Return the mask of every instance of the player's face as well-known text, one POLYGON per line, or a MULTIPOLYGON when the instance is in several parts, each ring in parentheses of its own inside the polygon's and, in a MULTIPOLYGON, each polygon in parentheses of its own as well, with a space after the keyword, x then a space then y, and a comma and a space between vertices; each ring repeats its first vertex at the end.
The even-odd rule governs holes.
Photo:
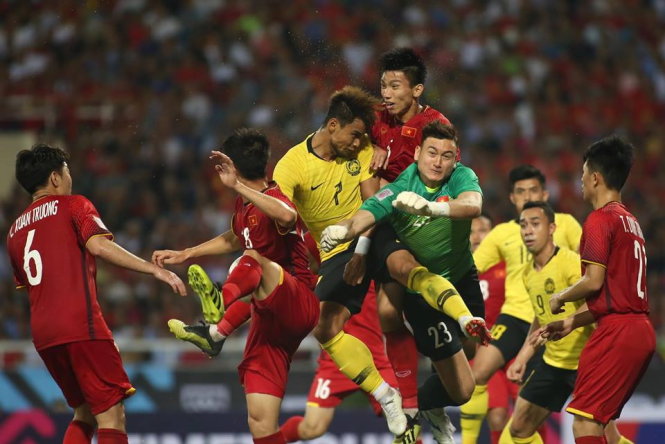
POLYGON ((522 239, 528 251, 535 255, 542 251, 551 239, 555 228, 555 224, 549 222, 543 208, 529 208, 522 211, 519 219, 522 239))
POLYGON ((409 80, 402 71, 386 71, 382 74, 380 82, 381 94, 385 108, 392 116, 401 116, 408 112, 414 105, 417 101, 423 90, 423 84, 416 85, 412 87, 409 80))
POLYGON ((583 198, 586 202, 590 202, 592 198, 592 194, 595 187, 594 186, 596 181, 593 173, 589 171, 586 161, 583 166, 582 183, 582 194, 583 198))
POLYGON ((480 216, 472 219, 471 225, 470 240, 471 252, 475 251, 481 242, 487 235, 491 229, 491 223, 488 217, 480 216))
POLYGON ((357 118, 347 125, 343 126, 336 119, 332 119, 329 123, 329 128, 331 135, 331 145, 334 153, 337 157, 348 158, 355 158, 361 146, 362 140, 365 134, 366 130, 364 122, 357 118))
POLYGON ((515 206, 518 214, 521 213, 524 204, 531 201, 546 201, 550 194, 545 190, 538 179, 534 178, 527 179, 520 180, 515 183, 512 191, 510 194, 510 200, 515 206))
POLYGON ((423 180, 428 187, 438 187, 445 179, 451 175, 456 164, 457 148, 456 144, 453 140, 445 139, 440 139, 433 137, 428 137, 422 142, 422 146, 418 146, 415 151, 415 159, 417 162, 420 175, 423 180))
POLYGON ((65 161, 62 170, 60 174, 56 173, 60 178, 59 190, 65 195, 71 195, 72 189, 72 183, 73 183, 69 168, 65 161))

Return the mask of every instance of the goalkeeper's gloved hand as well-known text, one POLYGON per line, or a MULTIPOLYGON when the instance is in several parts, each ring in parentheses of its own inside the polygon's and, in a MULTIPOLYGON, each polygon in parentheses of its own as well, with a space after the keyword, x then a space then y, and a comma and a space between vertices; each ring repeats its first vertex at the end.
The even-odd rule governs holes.
POLYGON ((321 247, 324 252, 328 252, 334 249, 338 245, 346 240, 346 237, 348 233, 348 228, 340 225, 330 225, 323 230, 321 237, 320 243, 321 247))

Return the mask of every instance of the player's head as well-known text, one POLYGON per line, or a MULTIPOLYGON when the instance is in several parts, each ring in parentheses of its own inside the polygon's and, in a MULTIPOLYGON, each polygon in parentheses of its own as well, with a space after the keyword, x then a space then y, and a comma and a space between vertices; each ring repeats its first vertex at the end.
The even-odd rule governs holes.
POLYGON ((422 131, 422 140, 420 145, 416 147, 414 157, 418 165, 418 169, 421 177, 427 186, 436 187, 452 174, 457 162, 456 160, 458 151, 457 144, 457 133, 455 129, 452 125, 447 125, 437 120, 431 122, 424 127, 422 131))
POLYGON ((491 231, 493 223, 489 215, 483 212, 481 215, 473 219, 471 223, 470 240, 471 252, 475 251, 482 241, 487 235, 491 231))
POLYGON ((16 157, 15 175, 18 182, 27 192, 33 195, 41 189, 48 188, 50 194, 65 195, 71 194, 72 186, 72 179, 69 170, 68 163, 69 157, 67 153, 61 149, 47 144, 37 144, 29 150, 21 150, 16 157))
POLYGON ((535 201, 547 201, 549 194, 545 187, 546 182, 545 177, 542 172, 532 165, 521 165, 512 169, 509 174, 510 190, 510 199, 516 209, 518 214, 521 213, 523 207, 526 202, 535 201))
POLYGON ((522 239, 528 251, 536 256, 539 253, 548 245, 553 242, 553 234, 556 228, 555 221, 555 214, 549 203, 542 201, 530 201, 525 203, 519 217, 520 228, 522 239))
POLYGON ((584 199, 588 201, 594 196, 599 187, 604 187, 608 189, 620 192, 630 172, 634 159, 634 149, 633 145, 622 139, 616 136, 612 136, 600 140, 589 146, 584 155, 584 160, 582 182, 584 199))
POLYGON ((328 111, 324 123, 324 127, 330 136, 331 147, 336 156, 346 158, 354 158, 357 154, 363 139, 374 123, 376 107, 379 101, 361 88, 347 86, 337 91, 330 98, 328 111))
POLYGON ((387 111, 392 115, 400 116, 406 113, 413 104, 418 101, 423 92, 426 75, 426 68, 422 58, 410 48, 396 48, 386 52, 379 58, 379 67, 381 74, 380 85, 383 102, 387 111))
POLYGON ((266 175, 266 167, 270 154, 269 144, 267 139, 260 131, 250 128, 239 128, 222 143, 222 152, 228 156, 233 162, 239 175, 243 178, 249 180, 263 179, 266 175))

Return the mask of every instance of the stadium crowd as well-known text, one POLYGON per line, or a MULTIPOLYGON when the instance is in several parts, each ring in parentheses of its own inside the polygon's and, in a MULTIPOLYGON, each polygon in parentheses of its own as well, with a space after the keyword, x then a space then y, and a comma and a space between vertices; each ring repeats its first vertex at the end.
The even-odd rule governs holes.
MULTIPOLYGON (((330 92, 346 84, 358 85, 378 94, 377 56, 395 45, 416 47, 428 63, 429 75, 424 101, 442 111, 459 129, 464 162, 478 173, 485 198, 484 208, 498 222, 514 215, 507 198, 507 172, 517 164, 532 163, 546 173, 553 207, 583 220, 589 210, 580 197, 581 151, 593 140, 613 132, 625 135, 640 151, 623 199, 642 224, 648 242, 650 315, 661 339, 661 355, 665 357, 665 186, 660 174, 665 165, 665 0, 585 2, 544 0, 471 1, 371 0, 363 2, 323 0, 281 2, 257 0, 147 0, 87 1, 63 0, 58 2, 8 1, 0 5, 0 131, 32 131, 74 153, 71 169, 76 172, 73 192, 84 194, 94 202, 119 243, 146 259, 156 249, 192 246, 228 229, 234 195, 220 187, 207 156, 236 126, 259 127, 271 139, 273 165, 287 149, 321 124, 330 92)), ((101 306, 116 337, 168 337, 168 318, 195 319, 199 311, 197 299, 168 296, 166 287, 114 267, 101 266, 98 278, 101 306)), ((29 339, 28 298, 14 290, 7 255, 0 255, 0 339, 29 339)), ((0 204, 0 231, 5 232, 30 199, 18 186, 0 204)), ((230 257, 203 263, 214 278, 223 280, 230 257)), ((185 267, 173 267, 183 277, 185 267)))

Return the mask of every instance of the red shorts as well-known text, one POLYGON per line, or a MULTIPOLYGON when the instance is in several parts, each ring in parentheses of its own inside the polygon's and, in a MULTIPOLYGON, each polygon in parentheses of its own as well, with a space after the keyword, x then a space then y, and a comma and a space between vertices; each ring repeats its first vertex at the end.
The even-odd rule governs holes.
POLYGON ((288 372, 292 357, 302 341, 318 322, 319 314, 319 301, 311 289, 288 273, 282 270, 282 281, 266 299, 261 301, 252 299, 252 318, 243 358, 238 368, 241 383, 244 387, 246 393, 263 393, 283 398, 286 385, 288 372))
POLYGON ((612 314, 601 319, 596 330, 592 333, 581 354, 572 400, 566 409, 570 413, 595 420, 603 424, 619 417, 623 407, 630 397, 647 368, 655 349, 655 335, 654 330, 647 316, 639 314, 612 314))
POLYGON ((112 340, 90 340, 63 344, 51 347, 38 351, 49 372, 62 391, 70 408, 76 408, 85 403, 89 405, 93 415, 100 414, 131 395, 135 392, 122 365, 120 354, 112 340))
POLYGON ((504 369, 498 369, 490 379, 488 383, 488 390, 489 400, 488 409, 501 408, 509 409, 511 402, 517 398, 520 386, 509 381, 507 377, 504 369))
MULTIPOLYGON (((308 396, 308 403, 323 408, 335 408, 348 396, 361 389, 357 384, 340 372, 335 363, 323 352, 319 361, 319 365, 313 379, 308 396)), ((384 353, 376 353, 372 351, 375 364, 384 380, 392 387, 398 387, 396 378, 393 369, 384 353)), ((371 394, 364 392, 368 398, 374 412, 379 416, 382 414, 382 408, 371 394)))

